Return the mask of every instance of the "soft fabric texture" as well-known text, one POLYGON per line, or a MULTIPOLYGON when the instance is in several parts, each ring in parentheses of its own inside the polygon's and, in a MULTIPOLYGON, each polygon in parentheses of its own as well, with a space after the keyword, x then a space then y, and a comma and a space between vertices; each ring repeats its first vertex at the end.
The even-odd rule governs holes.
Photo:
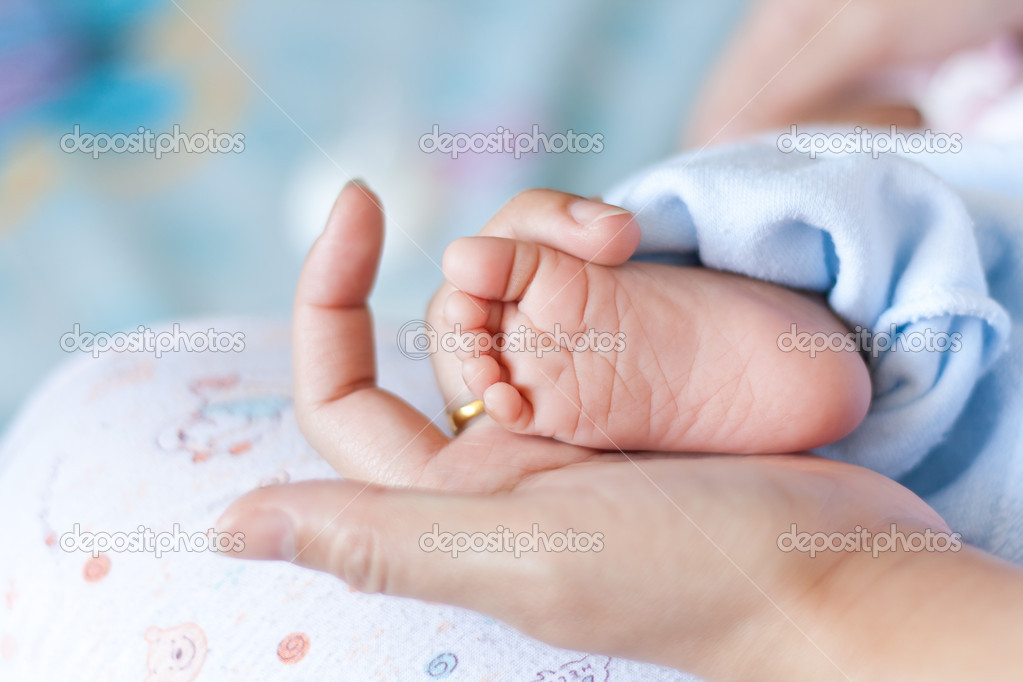
MULTIPOLYGON (((202 536, 231 501, 256 486, 337 475, 303 439, 294 420, 289 325, 222 319, 182 327, 245 333, 245 350, 237 353, 170 353, 157 360, 152 355, 110 352, 96 359, 84 354, 67 363, 32 396, 0 446, 0 519, 0 647, 0 681, 145 680, 151 682, 364 681, 499 680, 554 682, 558 680, 696 682, 693 676, 653 665, 559 649, 539 643, 490 618, 463 609, 409 599, 355 593, 337 578, 285 563, 231 560, 210 551, 107 551, 95 556, 75 548, 67 534, 135 532, 141 525, 156 534, 179 532, 202 536)), ((377 333, 382 384, 430 415, 444 416, 429 361, 411 361, 397 352, 395 324, 377 333)))
POLYGON ((1019 423, 1023 415, 1023 352, 1019 328, 1023 310, 1023 147, 964 146, 959 154, 828 154, 811 159, 798 151, 782 152, 774 137, 680 156, 617 186, 604 199, 636 212, 643 236, 637 257, 696 264, 825 294, 831 307, 852 328, 859 326, 874 333, 896 331, 895 339, 913 343, 868 355, 874 394, 871 410, 861 426, 842 441, 820 449, 819 454, 868 467, 903 482, 932 504, 966 541, 1016 562, 1023 562, 1023 451, 1019 423), (938 350, 958 338, 959 350, 938 350), (925 341, 945 333, 944 342, 925 341))

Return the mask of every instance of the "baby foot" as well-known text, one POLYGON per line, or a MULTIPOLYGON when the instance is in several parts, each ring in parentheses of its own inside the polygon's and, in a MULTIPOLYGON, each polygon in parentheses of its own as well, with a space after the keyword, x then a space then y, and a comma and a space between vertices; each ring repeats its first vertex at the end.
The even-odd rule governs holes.
POLYGON ((781 349, 778 339, 795 325, 799 331, 845 334, 846 330, 822 303, 790 290, 734 275, 703 269, 633 262, 614 267, 591 264, 556 250, 526 242, 493 237, 469 237, 451 243, 444 256, 444 275, 457 288, 444 303, 444 321, 476 342, 460 352, 464 382, 493 419, 510 431, 549 437, 578 445, 606 449, 744 453, 795 452, 831 443, 853 430, 864 417, 871 396, 865 364, 855 351, 826 351, 815 355, 781 349))

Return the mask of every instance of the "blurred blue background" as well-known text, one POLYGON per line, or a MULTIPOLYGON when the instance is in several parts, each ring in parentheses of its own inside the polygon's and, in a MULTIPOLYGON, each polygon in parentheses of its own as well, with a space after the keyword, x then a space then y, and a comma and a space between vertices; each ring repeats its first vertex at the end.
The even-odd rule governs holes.
POLYGON ((57 342, 77 322, 83 330, 111 332, 198 316, 251 314, 287 316, 299 267, 340 185, 351 175, 364 177, 383 199, 388 215, 388 238, 374 304, 377 316, 396 321, 419 318, 441 277, 437 264, 447 242, 473 232, 515 192, 537 185, 592 195, 644 165, 673 153, 696 91, 745 6, 745 0, 644 2, 535 0, 515 3, 409 2, 205 2, 198 0, 5 0, 0 5, 0 432, 32 388, 66 355, 57 342), (421 152, 418 139, 437 125, 442 132, 529 131, 534 124, 548 134, 568 131, 603 135, 601 153, 470 154, 456 158, 421 152), (133 133, 141 126, 160 134, 178 125, 183 132, 244 134, 242 153, 147 155, 64 153, 59 140, 76 126, 87 133, 133 133))

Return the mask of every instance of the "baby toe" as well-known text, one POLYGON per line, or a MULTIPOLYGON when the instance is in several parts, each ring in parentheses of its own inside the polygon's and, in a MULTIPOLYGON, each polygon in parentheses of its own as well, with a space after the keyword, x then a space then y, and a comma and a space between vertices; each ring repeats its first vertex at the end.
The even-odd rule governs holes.
POLYGON ((443 310, 444 318, 453 329, 458 325, 462 329, 467 330, 483 328, 490 329, 495 318, 499 319, 499 306, 495 306, 491 301, 473 296, 462 291, 454 290, 445 300, 443 310))
POLYGON ((484 391, 482 399, 488 414, 499 424, 509 431, 520 433, 528 433, 533 423, 533 410, 530 404, 514 386, 504 382, 499 382, 492 385, 484 391))
POLYGON ((476 297, 501 301, 515 301, 520 299, 530 285, 541 263, 541 248, 535 244, 497 237, 470 237, 456 240, 446 248, 443 260, 443 271, 449 282, 457 288, 476 297))
POLYGON ((500 381, 501 377, 501 368, 492 356, 484 355, 477 357, 469 357, 462 362, 462 378, 469 390, 477 399, 483 399, 484 394, 489 387, 500 381))

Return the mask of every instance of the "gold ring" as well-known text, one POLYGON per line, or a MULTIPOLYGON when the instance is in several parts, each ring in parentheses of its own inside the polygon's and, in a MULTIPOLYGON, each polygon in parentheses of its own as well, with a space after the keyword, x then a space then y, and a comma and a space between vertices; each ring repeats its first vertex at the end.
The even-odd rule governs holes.
POLYGON ((475 400, 456 409, 448 415, 453 434, 457 436, 466 426, 471 420, 480 415, 485 413, 485 409, 483 401, 479 400, 475 400))

